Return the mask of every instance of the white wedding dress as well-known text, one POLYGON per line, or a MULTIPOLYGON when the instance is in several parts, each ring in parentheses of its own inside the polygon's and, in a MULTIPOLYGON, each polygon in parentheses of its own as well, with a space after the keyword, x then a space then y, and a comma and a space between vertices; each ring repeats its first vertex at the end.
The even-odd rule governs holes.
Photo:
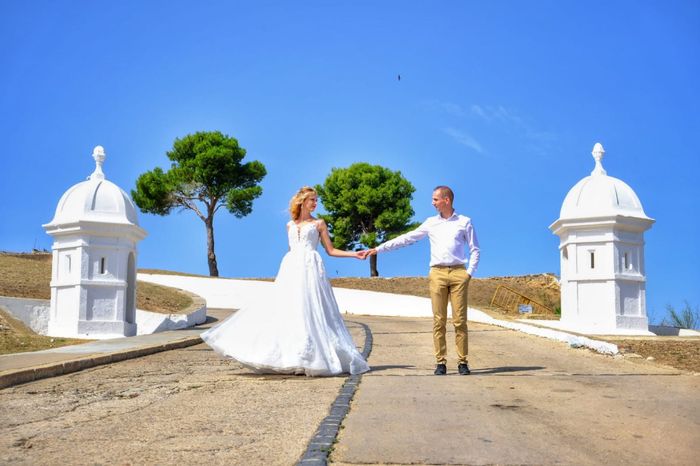
POLYGON ((356 374, 368 371, 369 366, 356 348, 341 316, 320 255, 316 250, 319 242, 319 232, 314 221, 297 225, 290 221, 288 229, 289 251, 282 260, 272 293, 260 297, 256 304, 244 307, 220 324, 201 334, 202 339, 219 354, 232 358, 258 373, 305 374, 309 376, 325 376, 345 373, 356 374))

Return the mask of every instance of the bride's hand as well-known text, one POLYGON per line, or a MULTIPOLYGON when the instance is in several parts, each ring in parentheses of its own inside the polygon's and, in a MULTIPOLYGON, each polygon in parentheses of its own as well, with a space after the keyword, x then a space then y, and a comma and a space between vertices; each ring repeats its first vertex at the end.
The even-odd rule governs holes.
POLYGON ((366 257, 365 251, 355 251, 353 257, 360 260, 364 260, 366 257))

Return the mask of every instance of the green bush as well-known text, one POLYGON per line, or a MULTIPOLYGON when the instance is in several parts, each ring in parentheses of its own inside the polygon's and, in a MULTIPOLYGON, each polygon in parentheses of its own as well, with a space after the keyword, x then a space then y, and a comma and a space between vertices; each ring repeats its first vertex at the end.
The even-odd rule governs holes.
POLYGON ((700 329, 700 308, 696 305, 694 309, 686 299, 684 302, 684 307, 678 311, 672 305, 667 304, 666 308, 667 312, 667 316, 662 320, 662 325, 668 325, 680 328, 691 329, 700 329))

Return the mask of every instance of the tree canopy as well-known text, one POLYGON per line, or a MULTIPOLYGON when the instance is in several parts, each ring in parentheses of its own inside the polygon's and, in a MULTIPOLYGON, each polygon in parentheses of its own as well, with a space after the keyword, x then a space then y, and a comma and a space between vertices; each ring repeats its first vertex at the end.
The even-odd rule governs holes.
POLYGON ((252 212, 253 201, 262 194, 262 188, 259 184, 266 174, 265 166, 260 161, 242 162, 246 154, 246 150, 240 147, 236 139, 217 131, 210 132, 197 132, 175 140, 172 149, 165 154, 172 161, 170 170, 164 171, 158 167, 139 176, 136 182, 136 189, 131 192, 134 201, 142 212, 160 215, 167 215, 177 208, 192 210, 205 224, 207 235, 207 254, 210 276, 219 276, 214 246, 214 236, 213 223, 215 213, 223 206, 235 216, 241 218, 252 212))
MULTIPOLYGON (((411 206, 412 195, 415 189, 411 183, 403 177, 400 171, 393 171, 382 166, 365 163, 356 163, 347 168, 333 168, 323 184, 315 187, 327 213, 320 216, 327 222, 335 248, 359 249, 363 246, 371 248, 414 228, 419 224, 409 222, 415 213, 411 206)), ((376 255, 370 257, 370 276, 378 276, 376 255)))

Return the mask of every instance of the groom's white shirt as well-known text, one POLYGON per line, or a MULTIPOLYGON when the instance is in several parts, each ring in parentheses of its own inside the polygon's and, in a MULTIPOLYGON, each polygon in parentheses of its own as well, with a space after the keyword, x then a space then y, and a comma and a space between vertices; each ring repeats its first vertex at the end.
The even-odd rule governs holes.
POLYGON ((399 236, 376 247, 377 253, 397 249, 414 243, 428 236, 430 240, 431 250, 430 266, 451 266, 469 264, 466 271, 473 276, 479 263, 480 251, 477 237, 470 218, 465 216, 454 213, 447 220, 439 215, 426 219, 419 227, 412 231, 399 236), (467 247, 469 251, 469 258, 465 254, 467 247))

